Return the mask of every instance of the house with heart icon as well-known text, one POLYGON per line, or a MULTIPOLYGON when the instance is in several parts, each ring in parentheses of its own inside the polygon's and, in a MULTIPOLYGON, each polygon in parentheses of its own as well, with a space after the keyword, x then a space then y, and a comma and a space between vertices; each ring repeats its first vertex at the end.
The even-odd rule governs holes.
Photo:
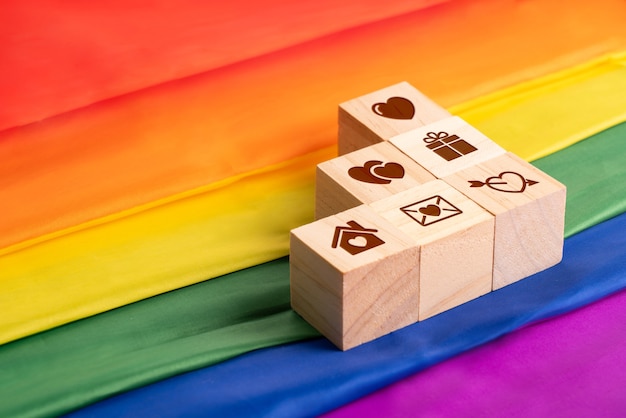
POLYGON ((355 255, 383 244, 385 242, 374 234, 379 231, 375 229, 365 228, 355 221, 349 221, 346 223, 350 226, 336 226, 331 248, 336 248, 338 246, 353 255, 355 255))

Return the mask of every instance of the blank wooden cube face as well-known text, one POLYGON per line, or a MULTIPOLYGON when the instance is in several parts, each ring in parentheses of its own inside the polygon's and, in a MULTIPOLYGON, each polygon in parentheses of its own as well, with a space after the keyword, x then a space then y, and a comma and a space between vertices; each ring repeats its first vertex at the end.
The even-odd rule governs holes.
POLYGON ((419 279, 420 285, 419 320, 425 319, 487 293, 491 291, 492 279, 494 232, 494 217, 478 205, 440 179, 422 185, 369 205, 378 213, 411 238, 420 246, 420 264, 419 279))
POLYGON ((391 138, 390 142, 437 177, 442 178, 469 167, 503 154, 505 150, 472 126, 459 117, 451 117, 391 138))
POLYGON ((566 193, 565 186, 549 176, 513 154, 509 153, 472 167, 445 178, 447 182, 495 215, 494 279, 493 288, 495 290, 559 263, 562 258, 566 193))
POLYGON ((385 198, 412 187, 434 180, 434 176, 391 144, 384 142, 335 158, 318 165, 316 179, 316 201, 315 216, 317 220, 366 203, 370 203, 385 198))
POLYGON ((449 112, 435 103, 408 83, 403 82, 340 104, 338 117, 339 123, 339 136, 338 140, 339 156, 380 142, 402 133, 450 116, 449 112))
POLYGON ((290 265, 291 303, 294 310, 342 350, 354 347, 417 321, 419 292, 418 279, 419 252, 413 240, 405 235, 365 205, 355 208, 295 229, 291 232, 290 265))

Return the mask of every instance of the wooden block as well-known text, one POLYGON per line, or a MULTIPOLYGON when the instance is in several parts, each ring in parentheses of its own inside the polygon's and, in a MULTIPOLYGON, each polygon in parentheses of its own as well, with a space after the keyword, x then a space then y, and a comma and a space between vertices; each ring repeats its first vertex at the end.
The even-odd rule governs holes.
POLYGON ((383 142, 336 158, 317 165, 316 182, 316 200, 315 217, 318 219, 338 213, 365 203, 369 203, 385 198, 402 191, 435 179, 434 176, 391 144, 383 142))
POLYGON ((402 151, 439 178, 445 177, 454 173, 505 153, 506 151, 479 131, 459 117, 450 117, 431 124, 394 137, 388 140, 402 151))
POLYGON ((341 155, 387 140, 392 137, 450 116, 449 112, 435 103, 405 81, 388 87, 340 104, 338 117, 339 127, 338 148, 341 155))
POLYGON ((444 180, 472 199, 495 216, 495 236, 493 289, 495 290, 559 263, 562 259, 566 197, 566 187, 540 170, 511 153, 508 153, 448 176, 444 180))
POLYGON ((405 191, 386 199, 375 202, 370 205, 375 211, 413 239, 420 249, 419 293, 419 320, 425 319, 492 291, 492 277, 494 234, 494 216, 442 180, 435 180, 424 185, 405 191))
POLYGON ((419 290, 417 278, 419 255, 417 247, 411 239, 395 228, 392 224, 375 214, 370 207, 363 205, 344 212, 325 218, 292 230, 290 247, 290 283, 292 308, 342 350, 346 350, 418 321, 418 294, 419 290))

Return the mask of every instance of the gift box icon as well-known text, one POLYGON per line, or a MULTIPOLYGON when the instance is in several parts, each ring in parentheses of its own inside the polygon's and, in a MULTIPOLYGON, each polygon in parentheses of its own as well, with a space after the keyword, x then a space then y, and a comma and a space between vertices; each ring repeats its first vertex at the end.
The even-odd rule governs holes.
POLYGON ((429 132, 423 140, 426 142, 428 148, 432 150, 447 161, 450 161, 477 150, 477 148, 462 139, 457 135, 452 134, 452 135, 442 131, 443 132, 429 132))

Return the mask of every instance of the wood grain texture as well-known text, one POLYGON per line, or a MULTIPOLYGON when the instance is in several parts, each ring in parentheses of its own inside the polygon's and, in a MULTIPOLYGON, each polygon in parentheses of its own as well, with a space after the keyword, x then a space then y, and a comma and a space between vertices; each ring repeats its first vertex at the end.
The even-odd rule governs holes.
POLYGON ((494 217, 485 210, 442 180, 436 180, 376 202, 370 205, 375 211, 413 239, 420 248, 420 269, 419 284, 420 288, 419 319, 423 320, 485 294, 491 291, 493 259, 494 231, 494 217))
POLYGON ((389 141, 437 177, 441 178, 505 153, 506 151, 471 125, 457 116, 453 116, 410 131, 394 137, 389 141))
POLYGON ((494 280, 493 289, 498 289, 557 264, 562 260, 566 198, 566 187, 555 179, 510 152, 503 155, 451 175, 444 180, 472 199, 495 216, 494 280))
POLYGON ((389 333, 417 321, 419 292, 418 280, 419 264, 419 251, 414 241, 378 215, 369 207, 363 205, 294 229, 291 234, 290 273, 291 303, 294 310, 342 350, 346 350, 389 333), (349 252, 351 242, 359 247, 359 240, 370 234, 380 241, 372 240, 373 246, 355 254, 349 252), (354 222, 365 229, 361 233, 349 224, 354 222))
POLYGON ((434 102, 408 83, 402 82, 340 104, 338 117, 340 129, 339 130, 338 147, 340 155, 380 142, 385 141, 392 137, 450 116, 449 112, 434 102), (411 103, 408 105, 401 98, 411 103))
POLYGON ((393 195, 399 192, 435 179, 433 175, 389 143, 383 142, 353 152, 322 163, 318 165, 316 175, 315 218, 320 219, 340 212, 362 204, 367 204, 393 195))

